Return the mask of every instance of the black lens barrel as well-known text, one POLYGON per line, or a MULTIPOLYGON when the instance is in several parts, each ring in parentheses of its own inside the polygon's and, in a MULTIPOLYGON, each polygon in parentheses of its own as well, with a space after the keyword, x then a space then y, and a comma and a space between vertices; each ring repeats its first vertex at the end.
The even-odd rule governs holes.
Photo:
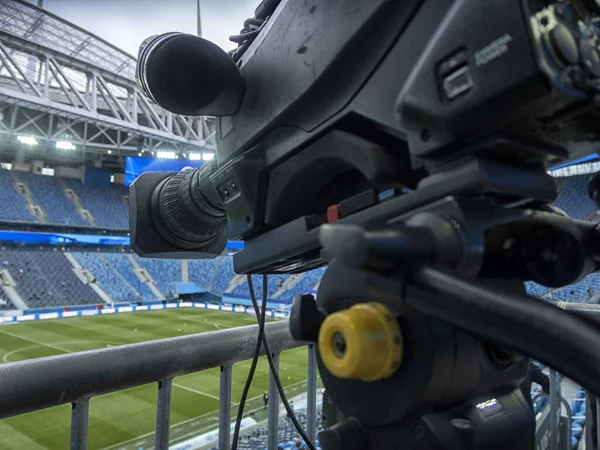
POLYGON ((162 236, 174 245, 188 249, 200 249, 207 246, 220 239, 227 231, 227 217, 221 201, 209 178, 213 168, 213 163, 206 163, 201 168, 179 172, 162 181, 154 190, 151 200, 151 211, 153 215, 153 221, 162 236))

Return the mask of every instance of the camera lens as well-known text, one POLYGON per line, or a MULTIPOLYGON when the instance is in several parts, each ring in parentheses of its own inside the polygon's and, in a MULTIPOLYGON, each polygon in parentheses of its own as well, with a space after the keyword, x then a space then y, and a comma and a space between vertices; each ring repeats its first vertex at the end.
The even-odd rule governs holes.
POLYGON ((227 222, 226 213, 219 197, 209 179, 212 169, 212 163, 206 163, 199 169, 183 171, 166 178, 154 189, 151 200, 151 212, 153 216, 153 221, 163 237, 174 245, 187 249, 200 249, 208 246, 220 239, 228 232, 226 228, 227 222))
POLYGON ((136 71, 136 79, 146 94, 155 102, 167 110, 177 114, 222 116, 233 114, 243 98, 244 84, 241 73, 231 57, 215 44, 196 36, 177 33, 168 33, 147 39, 141 46, 136 71))

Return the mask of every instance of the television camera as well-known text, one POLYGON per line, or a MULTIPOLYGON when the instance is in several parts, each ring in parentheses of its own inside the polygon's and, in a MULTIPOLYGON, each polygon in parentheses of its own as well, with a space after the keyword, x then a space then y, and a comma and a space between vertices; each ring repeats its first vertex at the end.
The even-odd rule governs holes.
POLYGON ((319 436, 323 449, 474 449, 533 449, 535 422, 531 406, 518 387, 526 378, 530 356, 562 372, 595 393, 600 393, 600 335, 594 323, 525 294, 525 280, 558 289, 600 269, 600 234, 595 224, 573 220, 548 205, 556 199, 556 184, 546 171, 551 167, 597 151, 600 143, 600 2, 596 0, 306 0, 264 0, 234 39, 239 48, 229 54, 203 38, 173 32, 151 37, 140 48, 136 78, 150 99, 175 114, 216 116, 217 158, 199 169, 177 173, 147 173, 138 178, 130 189, 131 245, 142 257, 211 258, 221 254, 228 238, 243 240, 246 247, 233 258, 237 273, 293 274, 328 265, 316 294, 296 297, 289 324, 293 338, 316 343, 319 369, 330 400, 339 410, 339 420, 319 436))

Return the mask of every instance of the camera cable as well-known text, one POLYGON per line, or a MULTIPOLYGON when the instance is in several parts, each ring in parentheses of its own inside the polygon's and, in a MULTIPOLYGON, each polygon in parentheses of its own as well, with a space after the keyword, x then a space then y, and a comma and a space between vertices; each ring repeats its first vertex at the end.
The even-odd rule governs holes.
MULTIPOLYGON (((316 448, 303 429, 289 403, 277 372, 269 346, 264 332, 266 305, 267 307, 268 283, 267 275, 263 273, 262 300, 260 310, 256 297, 252 280, 251 275, 247 275, 248 284, 252 303, 259 323, 258 344, 262 343, 264 347, 272 376, 287 414, 290 419, 309 450, 316 450, 316 448)), ((243 392, 236 423, 237 436, 234 432, 234 439, 239 436, 239 429, 243 414, 243 405, 242 401, 245 402, 252 379, 250 377, 255 374, 251 366, 251 371, 248 376, 244 389, 246 397, 243 392)), ((257 345, 253 361, 257 361, 260 354, 260 345, 257 345)), ((237 440, 234 440, 232 450, 237 449, 237 440)))

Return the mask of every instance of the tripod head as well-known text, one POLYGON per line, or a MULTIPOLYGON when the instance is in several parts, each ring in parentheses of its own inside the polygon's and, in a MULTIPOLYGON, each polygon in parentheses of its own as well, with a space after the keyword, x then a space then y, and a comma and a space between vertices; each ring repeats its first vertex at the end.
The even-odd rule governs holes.
MULTIPOLYGON (((330 262, 315 299, 308 295, 295 298, 289 325, 295 339, 317 342, 319 369, 328 394, 346 418, 319 436, 324 449, 392 449, 400 442, 406 449, 533 449, 535 422, 529 401, 518 388, 527 375, 530 354, 556 367, 556 358, 549 362, 547 346, 550 340, 564 348, 563 336, 539 329, 545 337, 540 349, 523 348, 519 341, 503 338, 501 334, 533 334, 533 326, 526 320, 543 320, 534 316, 518 317, 519 311, 506 309, 508 320, 501 329, 496 322, 487 329, 480 310, 497 314, 496 305, 480 297, 477 304, 465 305, 466 290, 456 289, 455 280, 477 280, 481 290, 491 295, 499 291, 535 307, 548 305, 524 295, 523 281, 528 280, 555 287, 569 285, 598 268, 600 233, 595 225, 556 214, 534 199, 548 197, 555 186, 543 171, 515 171, 504 165, 484 160, 470 160, 446 173, 436 175, 435 181, 399 198, 408 203, 420 202, 423 206, 389 219, 381 226, 334 223, 320 228, 321 256, 330 262), (454 187, 461 176, 466 196, 448 195, 438 192, 428 200, 428 186, 440 187, 444 178, 454 187), (502 173, 519 181, 519 196, 515 190, 494 186, 495 175, 502 173)), ((574 369, 565 366, 566 374, 574 369)))

